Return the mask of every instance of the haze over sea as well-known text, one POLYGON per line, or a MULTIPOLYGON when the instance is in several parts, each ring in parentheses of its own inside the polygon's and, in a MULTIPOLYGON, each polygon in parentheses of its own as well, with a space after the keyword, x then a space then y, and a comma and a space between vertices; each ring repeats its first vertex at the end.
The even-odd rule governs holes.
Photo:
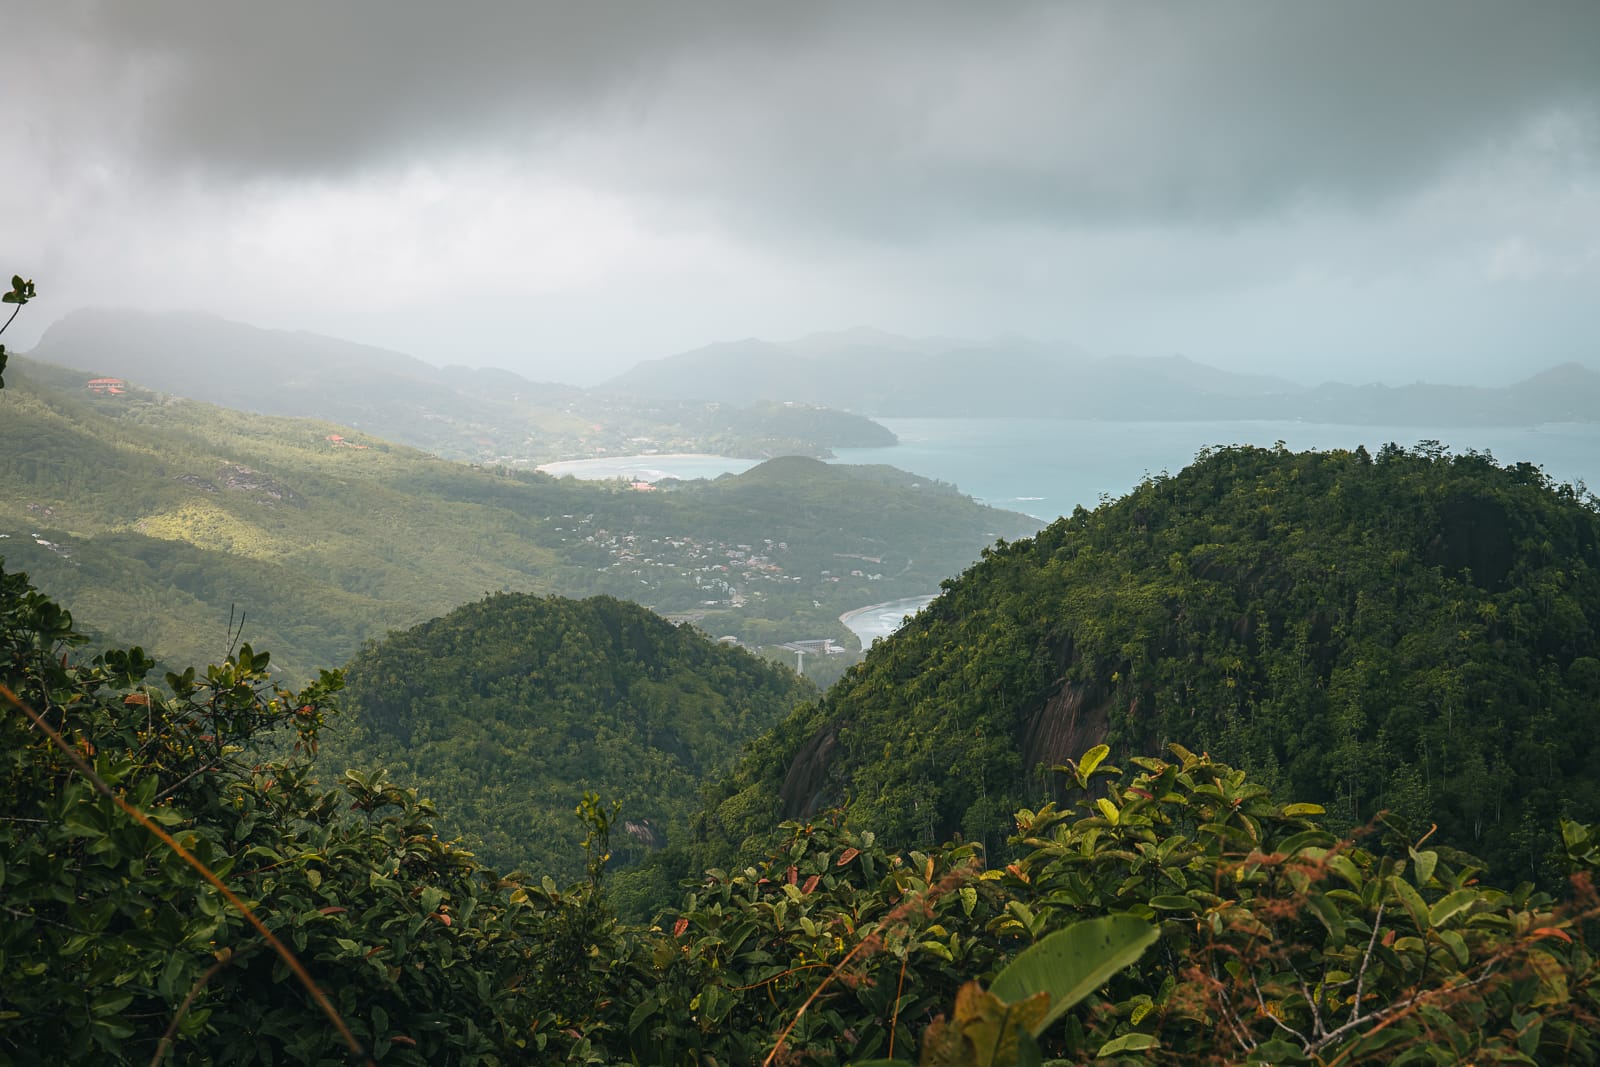
MULTIPOLYGON (((1420 425, 1350 425, 1278 421, 1111 422, 1017 418, 879 418, 900 440, 888 448, 838 448, 835 462, 889 465, 952 484, 980 501, 1047 520, 1127 493, 1147 475, 1179 472, 1202 448, 1233 444, 1271 446, 1280 441, 1293 450, 1354 448, 1361 444, 1373 453, 1390 441, 1409 448, 1423 441, 1438 441, 1453 452, 1488 451, 1501 463, 1533 462, 1558 482, 1584 482, 1600 488, 1600 423, 1552 423, 1534 427, 1432 427, 1420 425)), ((562 462, 546 467, 553 473, 585 478, 708 478, 749 469, 756 461, 705 455, 654 455, 562 462)))

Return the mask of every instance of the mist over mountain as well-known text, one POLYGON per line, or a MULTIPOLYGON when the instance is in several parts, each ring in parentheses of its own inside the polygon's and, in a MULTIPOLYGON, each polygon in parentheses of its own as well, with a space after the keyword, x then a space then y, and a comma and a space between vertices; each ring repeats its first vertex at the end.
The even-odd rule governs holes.
POLYGON ((1293 390, 1292 383, 1272 378, 1232 374, 1182 358, 1095 358, 1071 347, 1047 346, 1022 338, 981 341, 904 337, 863 328, 813 335, 785 344, 752 338, 710 345, 674 356, 644 362, 600 387, 620 394, 702 398, 741 404, 761 399, 791 400, 887 416, 1182 417, 1202 396, 1256 396, 1293 390), (1139 415, 1106 410, 1137 403, 1139 415))
POLYGON ((1400 387, 1329 382, 1309 388, 1278 377, 1234 373, 1183 357, 1094 357, 1072 347, 1050 346, 1015 337, 985 342, 900 337, 867 328, 812 335, 786 344, 752 339, 720 343, 640 364, 601 387, 623 395, 700 398, 747 404, 759 399, 796 401, 856 411, 872 416, 1055 417, 1122 421, 1284 419, 1339 423, 1532 424, 1553 421, 1589 421, 1600 416, 1600 374, 1578 363, 1566 363, 1504 388, 1419 383, 1400 387))
POLYGON ((301 331, 269 330, 208 315, 85 308, 51 324, 30 356, 46 363, 122 378, 155 390, 259 414, 314 418, 349 426, 450 459, 535 462, 619 452, 693 450, 759 458, 788 454, 827 456, 831 448, 892 444, 895 436, 862 417, 757 402, 748 406, 709 405, 699 398, 618 400, 568 385, 532 381, 501 368, 436 367, 403 353, 301 331))

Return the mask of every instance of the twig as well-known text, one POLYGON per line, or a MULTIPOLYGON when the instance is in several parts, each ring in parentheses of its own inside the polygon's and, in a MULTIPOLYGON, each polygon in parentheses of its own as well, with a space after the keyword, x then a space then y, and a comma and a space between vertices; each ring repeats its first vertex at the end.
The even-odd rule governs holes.
POLYGON ((161 801, 177 790, 192 779, 204 773, 214 771, 218 768, 208 764, 202 766, 171 785, 153 798, 153 803, 161 801))
POLYGON ((1309 1052, 1311 1042, 1302 1034, 1290 1027, 1267 1007, 1261 988, 1253 972, 1250 977, 1254 987, 1261 1013, 1271 1019, 1274 1024, 1294 1038, 1300 1043, 1303 1049, 1309 1052))
POLYGON ((166 1052, 170 1050, 178 1028, 205 985, 221 970, 250 949, 237 953, 229 952, 223 955, 197 979, 182 1002, 162 1037, 150 1062, 150 1067, 157 1067, 166 1052))
POLYGON ((906 955, 902 957, 902 961, 894 1006, 891 1019, 888 1048, 888 1058, 893 1059, 897 1023, 903 991, 906 970, 910 954, 908 950, 906 955))
POLYGON ((1364 977, 1376 943, 1381 925, 1386 901, 1380 900, 1374 920, 1372 932, 1357 976, 1354 1002, 1349 1022, 1353 1023, 1360 1019, 1364 985, 1364 977))
POLYGON ((1221 1014, 1223 1019, 1232 1031, 1238 1045, 1248 1053, 1256 1048, 1256 1044, 1249 1035, 1248 1029, 1238 1017, 1229 1003, 1227 988, 1216 973, 1213 965, 1212 980, 1217 989, 1221 1014))
MULTIPOLYGON (((1477 977, 1436 990, 1419 990, 1404 1002, 1393 1004, 1360 1020, 1348 1022, 1328 1033, 1316 1042, 1311 1051, 1315 1052, 1326 1047, 1363 1022, 1376 1022, 1368 1034, 1382 1030, 1416 1005, 1426 1000, 1439 999, 1482 984, 1497 973, 1491 966, 1477 977)), ((1340 1052, 1327 1066, 1333 1067, 1349 1053, 1351 1046, 1340 1052)))
POLYGON ((48 918, 34 913, 22 911, 5 905, 0 905, 0 909, 18 919, 32 921, 50 925, 77 935, 89 935, 89 932, 77 928, 53 919, 48 918))

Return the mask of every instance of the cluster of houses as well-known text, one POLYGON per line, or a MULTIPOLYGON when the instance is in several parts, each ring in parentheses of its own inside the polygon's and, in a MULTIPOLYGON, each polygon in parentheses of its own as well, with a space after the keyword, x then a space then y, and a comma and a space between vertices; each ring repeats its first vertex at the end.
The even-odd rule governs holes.
POLYGON ((594 526, 594 515, 582 516, 564 515, 555 530, 566 535, 563 539, 592 547, 605 562, 597 570, 617 572, 637 578, 645 585, 689 583, 702 594, 702 606, 743 605, 746 586, 758 582, 800 582, 802 577, 787 573, 779 558, 789 551, 787 542, 765 538, 760 544, 738 544, 704 541, 691 536, 648 537, 637 533, 616 533, 594 526))

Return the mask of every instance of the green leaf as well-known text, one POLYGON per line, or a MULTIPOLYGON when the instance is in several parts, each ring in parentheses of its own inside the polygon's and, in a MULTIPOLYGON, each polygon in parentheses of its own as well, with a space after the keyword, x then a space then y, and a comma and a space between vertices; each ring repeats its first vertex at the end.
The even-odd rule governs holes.
POLYGON ((1078 764, 1078 776, 1081 783, 1086 785, 1089 778, 1098 766, 1103 762, 1110 752, 1109 746, 1101 744, 1095 746, 1086 752, 1078 764))
POLYGON ((1437 928, 1468 908, 1478 899, 1478 892, 1470 888, 1463 888, 1449 894, 1434 904, 1429 914, 1430 923, 1437 928))
POLYGON ((1465 967, 1469 959, 1468 949, 1461 935, 1453 930, 1436 931, 1440 939, 1451 951, 1456 960, 1458 966, 1465 967))
POLYGON ((1332 834, 1324 830, 1313 828, 1293 834, 1279 842, 1274 850, 1287 856, 1291 856, 1305 848, 1314 846, 1324 848, 1330 847, 1337 842, 1337 838, 1332 834))
POLYGON ((1326 814, 1323 806, 1312 803, 1294 803, 1284 807, 1282 813, 1284 817, 1292 818, 1326 814))
POLYGON ((1318 892, 1310 896, 1307 901, 1311 909, 1327 930, 1335 948, 1342 948, 1346 939, 1344 922, 1333 902, 1318 892))
POLYGON ((91 1011, 97 1016, 115 1015, 124 1010, 133 1000, 133 994, 118 988, 112 988, 95 997, 91 1004, 91 1011))
POLYGON ((1188 897, 1172 895, 1153 896, 1148 902, 1151 907, 1161 910, 1172 911, 1191 911, 1197 908, 1196 903, 1188 897))
POLYGON ((1141 1051, 1157 1047, 1159 1043, 1154 1036, 1142 1033, 1128 1033, 1112 1040, 1101 1046, 1097 1053, 1097 1057, 1105 1057, 1118 1053, 1130 1051, 1141 1051))
POLYGON ((1419 888, 1425 886, 1432 877, 1437 865, 1438 857, 1437 853, 1431 850, 1419 852, 1413 848, 1409 850, 1414 867, 1415 880, 1419 888))
POLYGON ((1427 906, 1414 888, 1400 877, 1396 875, 1388 878, 1388 884, 1412 918, 1418 931, 1426 931, 1430 925, 1427 906))
POLYGON ((1055 1020, 1121 970, 1138 960, 1159 935, 1155 926, 1138 917, 1122 914, 1082 921, 1055 932, 1022 952, 996 976, 990 991, 1008 1003, 1015 1003, 1042 991, 1051 995, 1049 1010, 1029 1032, 1038 1037, 1055 1020))
POLYGON ((425 914, 436 912, 445 895, 443 890, 433 886, 429 886, 422 891, 420 902, 421 911, 425 914))

